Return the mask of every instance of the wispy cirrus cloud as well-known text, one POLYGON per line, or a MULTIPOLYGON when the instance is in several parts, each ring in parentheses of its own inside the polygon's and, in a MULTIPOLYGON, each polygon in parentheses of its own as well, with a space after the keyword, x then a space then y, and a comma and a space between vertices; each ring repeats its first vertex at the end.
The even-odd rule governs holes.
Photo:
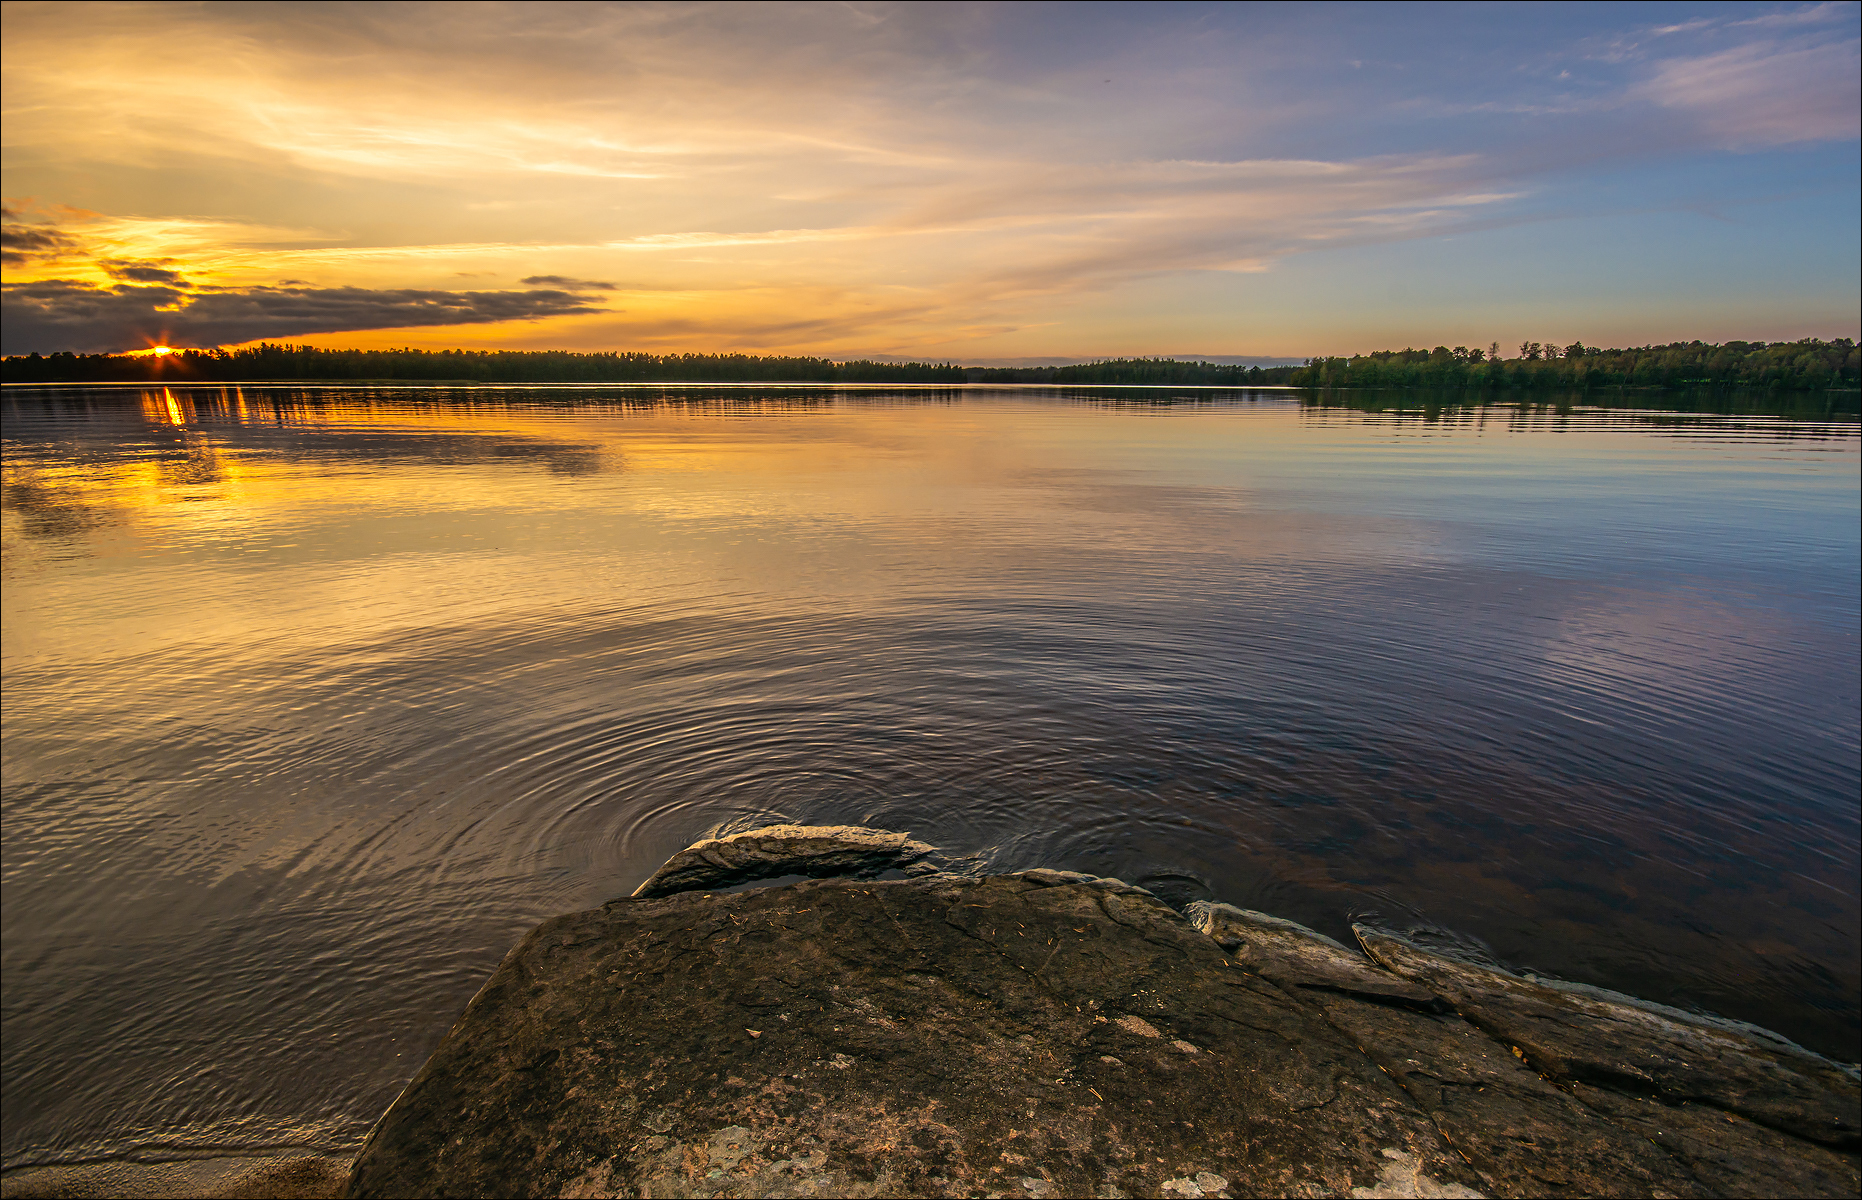
POLYGON ((1632 95, 1697 118, 1708 133, 1730 145, 1743 147, 1855 138, 1862 124, 1862 94, 1857 75, 1858 41, 1851 39, 1751 42, 1707 55, 1659 60, 1651 78, 1630 91, 1632 95))
POLYGON ((1289 255, 1316 248, 1418 236, 1469 222, 1469 212, 1504 204, 1519 194, 1492 190, 1487 166, 1476 156, 1389 156, 1357 162, 1271 160, 1108 163, 1068 170, 1049 163, 991 164, 984 170, 952 168, 881 196, 880 221, 821 228, 679 231, 579 244, 485 243, 372 247, 325 245, 282 249, 265 244, 282 231, 193 220, 144 221, 91 214, 62 236, 67 252, 44 295, 14 288, 10 347, 57 335, 95 349, 115 337, 142 346, 157 328, 192 344, 350 330, 462 325, 602 312, 586 299, 592 293, 628 292, 629 330, 640 336, 703 327, 737 345, 774 336, 838 335, 916 345, 940 327, 1015 329, 1019 302, 1185 271, 1259 273, 1289 255), (583 297, 577 304, 444 302, 432 298, 503 295, 430 289, 414 304, 409 289, 288 287, 274 281, 283 272, 367 269, 378 276, 455 269, 466 259, 510 278, 517 263, 624 264, 628 285, 555 271, 523 274, 519 284, 583 297), (189 277, 205 281, 198 293, 237 291, 252 303, 189 300, 183 309, 163 309, 154 293, 120 292, 123 283, 187 287, 189 277), (885 279, 900 264, 909 264, 917 279, 903 290, 885 279), (68 269, 76 260, 93 269, 96 279, 75 281, 68 269), (785 312, 763 316, 744 308, 759 302, 785 312), (819 309, 814 319, 793 315, 801 303, 819 309), (691 317, 695 304, 708 305, 714 316, 691 317), (80 334, 83 321, 99 322, 95 334, 80 334))
POLYGON ((1789 10, 1762 13, 1754 17, 1724 21, 1728 28, 1773 28, 1831 24, 1853 17, 1854 4, 1824 0, 1824 2, 1789 10))

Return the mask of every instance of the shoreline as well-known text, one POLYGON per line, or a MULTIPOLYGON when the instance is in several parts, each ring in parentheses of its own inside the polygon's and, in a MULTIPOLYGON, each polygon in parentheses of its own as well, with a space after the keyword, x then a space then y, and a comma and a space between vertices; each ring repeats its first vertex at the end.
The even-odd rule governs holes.
POLYGON ((1354 925, 1355 948, 1282 918, 1203 900, 1177 910, 1123 881, 1044 868, 988 877, 903 833, 859 827, 774 826, 697 843, 676 855, 629 897, 543 922, 510 952, 351 1160, 330 1154, 17 1168, 0 1179, 5 1200, 60 1196, 1174 1196, 1852 1195, 1862 1188, 1862 1074, 1763 1028, 1443 954, 1394 931, 1354 925))
POLYGON ((1395 932, 1358 926, 1356 950, 1281 918, 1201 901, 1177 913, 1146 890, 1116 880, 1048 869, 979 877, 907 835, 863 828, 777 826, 699 843, 677 855, 631 897, 540 924, 507 958, 365 1143, 346 1195, 1152 1196, 1853 1195, 1861 1182, 1862 1092, 1856 1067, 1832 1062, 1777 1035, 1593 989, 1565 989, 1418 947, 1395 932), (819 877, 753 891, 714 891, 764 877, 819 877))

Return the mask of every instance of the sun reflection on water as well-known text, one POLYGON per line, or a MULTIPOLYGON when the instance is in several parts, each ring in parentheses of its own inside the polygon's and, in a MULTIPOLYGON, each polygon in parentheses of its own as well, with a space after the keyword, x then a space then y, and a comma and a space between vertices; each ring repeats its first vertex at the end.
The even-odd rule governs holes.
POLYGON ((7 806, 10 1038, 48 1048, 9 1082, 7 1145, 119 1136, 128 1117, 330 1119, 358 1137, 401 1085, 406 1040, 445 1026, 528 923, 620 894, 709 827, 774 816, 891 825, 1012 867, 1055 864, 1131 878, 1167 877, 1349 937, 1348 914, 1424 912, 1532 966, 1838 1041, 1855 1018, 1855 623, 1855 428, 1714 420, 1663 430, 1624 416, 1494 411, 1467 421, 1313 410, 1276 398, 1158 407, 1061 396, 604 390, 561 402, 532 391, 177 386, 5 395, 7 806))

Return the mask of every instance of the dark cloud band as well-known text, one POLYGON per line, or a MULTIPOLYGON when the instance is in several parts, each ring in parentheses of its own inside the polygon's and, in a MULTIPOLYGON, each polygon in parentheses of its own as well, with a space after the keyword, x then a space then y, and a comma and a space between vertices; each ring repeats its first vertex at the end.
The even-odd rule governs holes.
POLYGON ((0 299, 5 328, 0 353, 105 352, 139 349, 152 344, 209 347, 261 339, 380 329, 493 323, 605 311, 582 295, 559 289, 471 292, 401 289, 262 287, 191 292, 175 286, 119 286, 107 289, 67 279, 6 285, 0 299))
POLYGON ((592 290, 611 291, 616 290, 616 285, 611 282, 591 280, 584 280, 558 275, 537 275, 521 278, 520 283, 526 286, 552 287, 575 291, 587 291, 592 290))
MULTIPOLYGON (((0 226, 0 262, 10 266, 20 266, 34 260, 55 258, 77 252, 81 247, 80 240, 50 227, 9 223, 0 226)), ((12 217, 10 210, 6 215, 12 217)))

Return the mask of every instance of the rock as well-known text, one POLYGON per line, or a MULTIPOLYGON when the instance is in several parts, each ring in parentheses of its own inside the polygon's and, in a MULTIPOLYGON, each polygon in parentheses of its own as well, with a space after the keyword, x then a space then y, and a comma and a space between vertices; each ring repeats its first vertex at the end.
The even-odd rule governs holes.
POLYGON ((1357 926, 1355 930, 1368 953, 1381 964, 1439 994, 1468 1022, 1517 1052, 1535 1071, 1564 1084, 1585 1083, 1619 1092, 1652 1096, 1671 1104, 1705 1104, 1794 1135, 1844 1149, 1856 1148, 1862 1128, 1862 1082, 1855 1067, 1836 1064, 1775 1034, 1592 988, 1525 979, 1494 967, 1463 962, 1426 951, 1388 933, 1357 926))
POLYGON ((1038 868, 1019 872, 1019 877, 1046 886, 1057 886, 1076 883, 1087 884, 1098 882, 1102 877, 1077 872, 1038 868))
POLYGON ((248 1200, 319 1200, 344 1195, 352 1161, 346 1156, 315 1153, 277 1153, 258 1156, 240 1155, 152 1163, 126 1159, 16 1168, 0 1176, 0 1200, 83 1200, 125 1197, 248 1200))
POLYGON ((1820 1147, 1708 1106, 1688 1103, 1670 1105, 1645 1097, 1623 1095, 1580 1084, 1569 1087, 1575 1098, 1625 1130, 1637 1133, 1682 1163, 1707 1194, 1722 1196, 1854 1196, 1862 1193, 1862 1173, 1858 1172, 1856 1157, 1820 1147))
POLYGON ((1333 991, 1304 992, 1304 998, 1373 1060, 1479 1174, 1481 1190, 1490 1196, 1700 1196, 1714 1193, 1697 1185, 1691 1171, 1636 1132, 1618 1127, 1535 1073, 1510 1052, 1456 1015, 1430 1014, 1333 991))
POLYGON ((1098 876, 1077 872, 1038 868, 1016 873, 1013 877, 1030 881, 1045 886, 1058 886, 1070 884, 1080 884, 1108 892, 1135 895, 1156 899, 1155 894, 1147 889, 1115 878, 1098 876))
POLYGON ((919 880, 812 882, 738 893, 623 900, 545 923, 513 951, 369 1138, 349 1187, 351 1196, 849 1196, 956 1195, 1161 1196, 1166 1181, 1186 1180, 1205 1194, 1338 1195, 1380 1186, 1394 1149, 1434 1186, 1477 1189, 1480 1181, 1395 1085, 1344 1037, 1270 982, 1244 973, 1174 911, 1136 889, 934 876, 919 880))
POLYGON ((675 855, 633 893, 636 898, 662 897, 685 891, 723 888, 739 883, 788 875, 873 877, 891 869, 913 867, 937 852, 934 846, 912 840, 906 834, 858 826, 819 826, 775 825, 700 842, 675 855))
POLYGON ((1190 904, 1184 912, 1191 923, 1215 940, 1245 969, 1287 986, 1333 990, 1433 1010, 1444 1007, 1435 993, 1373 963, 1365 955, 1303 925, 1280 918, 1224 904, 1200 901, 1190 904))
POLYGON ((1856 1195, 1862 1188, 1853 1142, 1856 1073, 1765 1032, 1571 985, 1545 984, 1430 952, 1389 934, 1358 928, 1365 956, 1296 923, 1215 903, 1190 904, 1188 921, 1146 890, 1113 879, 1047 869, 983 878, 941 873, 901 880, 823 880, 723 895, 684 890, 691 881, 880 868, 932 860, 931 848, 883 830, 788 826, 695 845, 654 877, 662 890, 545 922, 514 949, 370 1136, 348 1182, 348 1196, 1345 1196, 1356 1197, 1856 1195))

